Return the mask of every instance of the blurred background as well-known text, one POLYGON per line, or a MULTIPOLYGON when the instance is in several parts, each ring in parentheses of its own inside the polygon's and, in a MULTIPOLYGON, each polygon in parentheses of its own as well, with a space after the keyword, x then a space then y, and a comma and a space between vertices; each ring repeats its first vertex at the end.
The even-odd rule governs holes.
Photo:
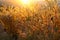
POLYGON ((22 0, 24 1, 20 0, 0 0, 0 40, 60 40, 60 0, 28 0, 30 1, 24 0, 26 1, 22 0))

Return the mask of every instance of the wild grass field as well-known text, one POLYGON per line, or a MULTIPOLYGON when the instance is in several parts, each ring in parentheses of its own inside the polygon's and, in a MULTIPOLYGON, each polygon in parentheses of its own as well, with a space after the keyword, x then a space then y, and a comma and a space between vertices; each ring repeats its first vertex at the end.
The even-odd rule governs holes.
POLYGON ((2 35, 0 38, 0 40, 60 40, 60 8, 56 2, 57 1, 51 2, 47 1, 47 6, 43 5, 37 5, 37 3, 33 9, 32 9, 21 7, 14 6, 10 5, 9 6, 2 4, 0 4, 0 27, 2 27, 0 31, 0 34, 1 35, 2 35), (4 34, 1 33, 2 31, 4 34), (5 38, 4 36, 5 35, 5 38))

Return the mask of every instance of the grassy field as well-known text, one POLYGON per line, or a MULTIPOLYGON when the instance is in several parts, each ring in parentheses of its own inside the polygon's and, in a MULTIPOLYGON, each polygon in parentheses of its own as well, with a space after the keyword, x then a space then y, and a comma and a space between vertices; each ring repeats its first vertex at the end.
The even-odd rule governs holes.
POLYGON ((40 5, 36 5, 38 6, 34 5, 35 7, 33 9, 29 9, 28 7, 28 9, 23 7, 11 6, 13 5, 8 6, 4 5, 5 4, 0 5, 0 20, 1 26, 0 27, 2 27, 0 31, 2 31, 0 33, 1 37, 0 35, 0 40, 60 40, 60 8, 57 4, 57 3, 54 2, 54 5, 51 1, 51 3, 48 3, 47 7, 43 5, 44 6, 40 5), (3 36, 3 37, 2 38, 2 36, 3 36))

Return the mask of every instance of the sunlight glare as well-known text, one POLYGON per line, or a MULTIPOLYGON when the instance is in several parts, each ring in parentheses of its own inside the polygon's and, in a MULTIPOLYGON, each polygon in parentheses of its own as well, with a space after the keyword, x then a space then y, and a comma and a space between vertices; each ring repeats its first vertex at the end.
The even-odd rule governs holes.
POLYGON ((29 0, 21 0, 21 3, 25 5, 28 5, 32 2, 29 0))

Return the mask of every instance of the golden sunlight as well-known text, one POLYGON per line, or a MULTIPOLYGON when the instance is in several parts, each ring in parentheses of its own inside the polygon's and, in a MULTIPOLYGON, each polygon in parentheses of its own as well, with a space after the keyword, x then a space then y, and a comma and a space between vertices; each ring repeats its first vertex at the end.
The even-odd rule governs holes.
POLYGON ((19 1, 16 0, 19 5, 28 6, 35 4, 34 5, 36 4, 34 3, 39 3, 44 1, 46 0, 17 0, 19 1))
POLYGON ((26 5, 30 5, 31 4, 31 0, 20 0, 21 4, 26 5))
POLYGON ((30 1, 28 0, 22 0, 20 1, 24 4, 29 4, 30 1))

